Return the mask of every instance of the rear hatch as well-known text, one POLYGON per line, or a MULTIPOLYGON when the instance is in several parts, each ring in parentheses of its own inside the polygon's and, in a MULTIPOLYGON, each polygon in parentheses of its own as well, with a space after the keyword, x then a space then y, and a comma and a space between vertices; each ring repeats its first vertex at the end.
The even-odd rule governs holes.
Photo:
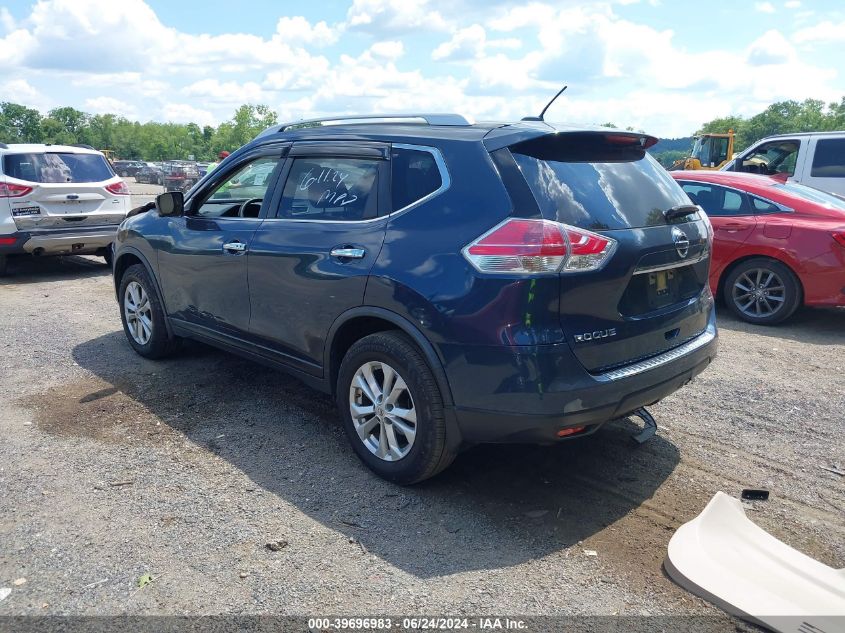
POLYGON ((612 254, 599 270, 563 272, 560 276, 560 321, 571 348, 588 371, 599 373, 668 351, 705 331, 712 302, 707 284, 711 243, 709 223, 692 208, 690 200, 668 173, 644 149, 654 140, 652 136, 611 132, 585 132, 550 134, 511 146, 510 150, 545 219, 597 233, 616 241, 612 254))
POLYGON ((3 170, 8 183, 16 185, 26 193, 10 198, 11 212, 18 230, 27 231, 70 229, 77 227, 108 226, 120 224, 129 208, 129 192, 122 180, 115 176, 104 157, 100 153, 63 151, 39 153, 10 153, 3 156, 3 170))

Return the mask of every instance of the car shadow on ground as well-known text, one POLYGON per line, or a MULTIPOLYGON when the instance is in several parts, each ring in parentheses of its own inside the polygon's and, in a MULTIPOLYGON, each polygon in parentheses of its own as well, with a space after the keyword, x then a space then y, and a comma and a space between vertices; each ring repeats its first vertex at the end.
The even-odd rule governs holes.
POLYGON ((845 343, 845 308, 802 308, 784 323, 767 326, 750 324, 735 317, 723 307, 718 310, 717 326, 722 329, 781 339, 787 339, 800 342, 821 345, 840 345, 845 343))
POLYGON ((414 487, 400 487, 376 478, 357 460, 342 432, 332 400, 284 374, 199 344, 189 342, 174 359, 154 362, 139 358, 129 347, 122 332, 114 332, 78 345, 73 352, 74 361, 104 381, 89 392, 48 396, 66 398, 65 424, 84 424, 94 406, 107 411, 109 398, 129 398, 197 445, 229 461, 262 488, 292 504, 317 521, 356 540, 370 552, 406 572, 425 578, 473 570, 497 569, 550 555, 589 537, 631 512, 651 496, 680 462, 677 447, 659 435, 641 447, 629 438, 636 426, 626 422, 607 425, 593 436, 552 446, 480 446, 463 453, 445 473, 414 487))
POLYGON ((97 277, 111 274, 111 270, 102 257, 92 256, 59 256, 37 257, 27 255, 9 256, 6 276, 0 278, 0 286, 55 281, 61 281, 91 277, 97 277))

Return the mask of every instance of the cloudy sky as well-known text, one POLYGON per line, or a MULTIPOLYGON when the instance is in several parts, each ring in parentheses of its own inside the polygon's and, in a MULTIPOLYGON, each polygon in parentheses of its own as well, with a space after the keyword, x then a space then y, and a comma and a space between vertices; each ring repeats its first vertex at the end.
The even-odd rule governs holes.
POLYGON ((243 103, 266 103, 279 112, 282 121, 335 113, 455 111, 483 119, 511 119, 537 113, 564 82, 570 88, 546 115, 549 120, 630 125, 666 137, 687 135, 709 119, 730 114, 752 115, 775 100, 815 98, 831 101, 845 97, 845 4, 840 0, 709 0, 694 2, 672 0, 540 1, 535 3, 500 0, 320 0, 307 2, 184 0, 0 0, 0 99, 26 104, 41 110, 67 104, 91 113, 113 112, 133 119, 218 124, 243 103))

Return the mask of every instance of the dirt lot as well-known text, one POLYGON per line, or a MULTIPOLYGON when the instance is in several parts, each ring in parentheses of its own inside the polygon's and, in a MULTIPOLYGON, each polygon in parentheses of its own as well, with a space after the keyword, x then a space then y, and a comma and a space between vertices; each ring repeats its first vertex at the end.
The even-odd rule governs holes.
MULTIPOLYGON (((608 426, 592 437, 552 447, 490 446, 467 451, 445 474, 414 488, 399 488, 373 477, 349 450, 330 401, 290 377, 198 344, 189 344, 176 359, 149 362, 132 353, 122 333, 108 269, 95 257, 18 261, 0 287, 0 585, 13 591, 0 605, 0 614, 410 614, 720 614, 717 610, 674 585, 660 568, 669 538, 679 525, 697 515, 717 489, 737 496, 743 487, 768 487, 773 497, 748 509, 751 518, 774 535, 829 565, 845 567, 845 480, 819 467, 845 464, 842 415, 845 410, 845 312, 804 310, 787 327, 757 328, 720 316, 721 346, 718 361, 689 387, 652 408, 660 425, 659 436, 639 448, 630 441, 631 425, 608 426), (141 590, 137 580, 146 573, 156 579, 141 590), (266 547, 276 540, 286 543, 278 552, 266 547)), ((719 620, 727 631, 736 623, 719 620)))

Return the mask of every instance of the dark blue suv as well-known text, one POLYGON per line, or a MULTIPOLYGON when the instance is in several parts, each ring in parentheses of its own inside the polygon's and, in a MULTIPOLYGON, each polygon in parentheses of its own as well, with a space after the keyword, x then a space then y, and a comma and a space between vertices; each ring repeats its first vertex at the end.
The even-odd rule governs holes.
POLYGON ((713 301, 707 282, 712 233, 708 220, 645 150, 657 140, 646 135, 607 129, 564 128, 539 121, 471 124, 458 115, 404 115, 311 121, 274 126, 231 155, 187 193, 168 192, 121 224, 115 247, 114 278, 129 345, 146 358, 163 358, 184 337, 200 340, 293 373, 311 386, 334 395, 355 453, 376 473, 398 483, 413 483, 432 476, 447 466, 462 447, 483 442, 550 442, 581 436, 674 392, 707 367, 717 353, 713 301))

